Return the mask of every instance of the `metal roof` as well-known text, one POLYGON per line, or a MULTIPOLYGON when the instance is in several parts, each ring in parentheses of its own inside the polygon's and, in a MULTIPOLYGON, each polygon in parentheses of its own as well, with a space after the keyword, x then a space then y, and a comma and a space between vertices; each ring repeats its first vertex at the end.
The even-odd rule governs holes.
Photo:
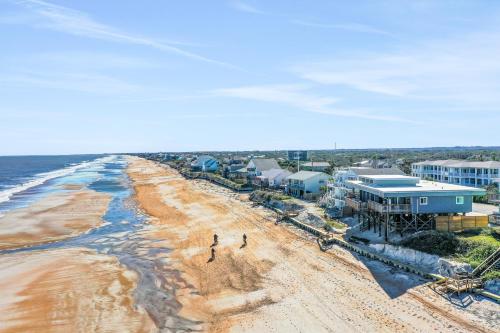
POLYGON ((302 170, 300 171, 289 176, 288 175, 288 179, 300 180, 304 180, 309 179, 315 177, 319 175, 323 175, 328 177, 329 176, 325 173, 321 172, 309 171, 304 171, 302 170))
POLYGON ((432 161, 428 160, 420 162, 414 163, 412 165, 417 165, 424 166, 422 165, 441 166, 448 167, 469 168, 500 168, 500 161, 478 161, 456 160, 434 160, 432 161))

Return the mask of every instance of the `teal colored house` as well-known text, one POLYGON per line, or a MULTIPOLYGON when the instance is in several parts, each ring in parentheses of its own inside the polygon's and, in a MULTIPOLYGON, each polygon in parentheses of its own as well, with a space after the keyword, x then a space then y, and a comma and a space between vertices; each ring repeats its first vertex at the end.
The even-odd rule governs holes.
POLYGON ((213 172, 218 170, 218 166, 219 166, 217 159, 211 156, 207 155, 202 155, 198 157, 191 163, 191 169, 194 171, 213 172))
POLYGON ((435 217, 446 215, 450 216, 459 214, 464 215, 472 211, 473 196, 485 195, 485 190, 479 188, 422 180, 416 177, 397 175, 364 175, 355 180, 346 180, 346 185, 350 190, 346 199, 346 205, 350 207, 358 214, 362 221, 368 221, 368 226, 378 226, 381 233, 381 226, 384 225, 386 229, 396 230, 402 232, 409 230, 417 231, 424 229, 435 229, 435 217))

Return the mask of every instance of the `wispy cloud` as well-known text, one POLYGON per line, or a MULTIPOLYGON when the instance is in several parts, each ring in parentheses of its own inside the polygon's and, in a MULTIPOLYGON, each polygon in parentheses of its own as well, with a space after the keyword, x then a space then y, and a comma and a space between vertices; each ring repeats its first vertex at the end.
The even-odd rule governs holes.
POLYGON ((393 116, 373 113, 356 110, 347 110, 333 106, 340 100, 333 97, 326 97, 315 95, 309 92, 309 87, 305 85, 261 85, 259 86, 246 86, 242 87, 217 89, 211 92, 216 96, 219 96, 246 99, 251 100, 284 104, 294 108, 311 112, 346 117, 385 121, 412 123, 416 123, 415 121, 393 116))
MULTIPOLYGON (((149 47, 162 51, 171 53, 191 59, 234 69, 238 69, 238 67, 231 64, 203 56, 180 48, 173 45, 178 45, 183 44, 176 41, 162 41, 144 36, 134 35, 108 25, 96 21, 84 12, 79 11, 40 0, 24 0, 17 3, 32 11, 37 15, 37 20, 31 23, 37 26, 54 30, 74 35, 103 40, 121 43, 125 43, 149 47)), ((26 17, 23 17, 24 22, 26 17)))
POLYGON ((143 87, 129 83, 114 77, 98 74, 81 73, 27 72, 12 74, 3 74, 0 78, 0 85, 7 85, 11 87, 17 87, 25 88, 28 86, 32 86, 40 88, 49 89, 66 90, 103 95, 125 94, 143 91, 143 87))
POLYGON ((500 35, 494 31, 490 33, 477 33, 446 40, 437 40, 410 46, 403 46, 398 50, 391 53, 384 52, 376 53, 350 54, 345 56, 306 62, 292 66, 291 71, 303 78, 318 83, 328 85, 343 85, 360 91, 415 99, 449 101, 486 104, 500 102, 500 62, 496 59, 500 51, 500 35))
POLYGON ((292 20, 291 22, 298 25, 317 28, 333 29, 337 29, 355 32, 364 33, 377 34, 391 36, 392 34, 388 32, 368 25, 356 23, 332 24, 327 24, 308 21, 302 20, 292 20))
POLYGON ((258 14, 262 15, 267 14, 267 13, 261 10, 260 10, 253 6, 247 3, 240 1, 232 1, 229 3, 231 7, 239 11, 254 14, 258 14))

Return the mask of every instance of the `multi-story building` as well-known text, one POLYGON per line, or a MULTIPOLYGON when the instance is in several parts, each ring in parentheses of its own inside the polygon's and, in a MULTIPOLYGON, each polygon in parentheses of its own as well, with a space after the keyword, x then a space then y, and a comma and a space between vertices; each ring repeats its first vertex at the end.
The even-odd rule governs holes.
POLYGON ((287 151, 287 159, 289 160, 293 160, 297 161, 297 160, 301 161, 305 161, 308 160, 308 151, 304 150, 291 150, 287 151))
POLYGON ((308 199, 313 199, 319 196, 321 192, 321 188, 326 186, 327 181, 330 176, 327 174, 322 172, 306 171, 300 171, 287 177, 286 180, 287 181, 285 190, 287 194, 301 198, 308 199))
POLYGON ((425 161, 412 164, 411 174, 422 179, 432 180, 446 183, 478 187, 483 187, 492 184, 495 178, 499 178, 500 172, 500 162, 496 161, 471 161, 449 160, 438 160, 434 161, 425 161))
POLYGON ((392 230, 402 234, 407 231, 417 231, 427 229, 452 230, 459 228, 477 227, 487 225, 487 219, 486 215, 479 218, 475 216, 464 216, 472 211, 473 196, 486 194, 485 190, 472 187, 421 180, 416 177, 393 175, 366 175, 359 177, 359 180, 349 180, 345 182, 352 190, 346 198, 346 205, 354 209, 362 222, 367 224, 368 229, 372 226, 381 233, 383 225, 386 239, 392 230))

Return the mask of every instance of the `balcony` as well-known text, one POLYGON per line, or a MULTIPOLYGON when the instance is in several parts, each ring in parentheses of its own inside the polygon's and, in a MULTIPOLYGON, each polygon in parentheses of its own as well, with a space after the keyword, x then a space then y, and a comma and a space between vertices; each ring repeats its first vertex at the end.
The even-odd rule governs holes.
POLYGON ((369 201, 368 204, 368 209, 373 210, 380 213, 407 213, 411 212, 411 205, 409 204, 386 204, 386 205, 378 203, 373 201, 369 201))
POLYGON ((345 205, 348 207, 352 208, 353 210, 360 211, 366 209, 366 202, 362 202, 359 200, 354 198, 350 198, 348 197, 346 198, 345 199, 345 205))

